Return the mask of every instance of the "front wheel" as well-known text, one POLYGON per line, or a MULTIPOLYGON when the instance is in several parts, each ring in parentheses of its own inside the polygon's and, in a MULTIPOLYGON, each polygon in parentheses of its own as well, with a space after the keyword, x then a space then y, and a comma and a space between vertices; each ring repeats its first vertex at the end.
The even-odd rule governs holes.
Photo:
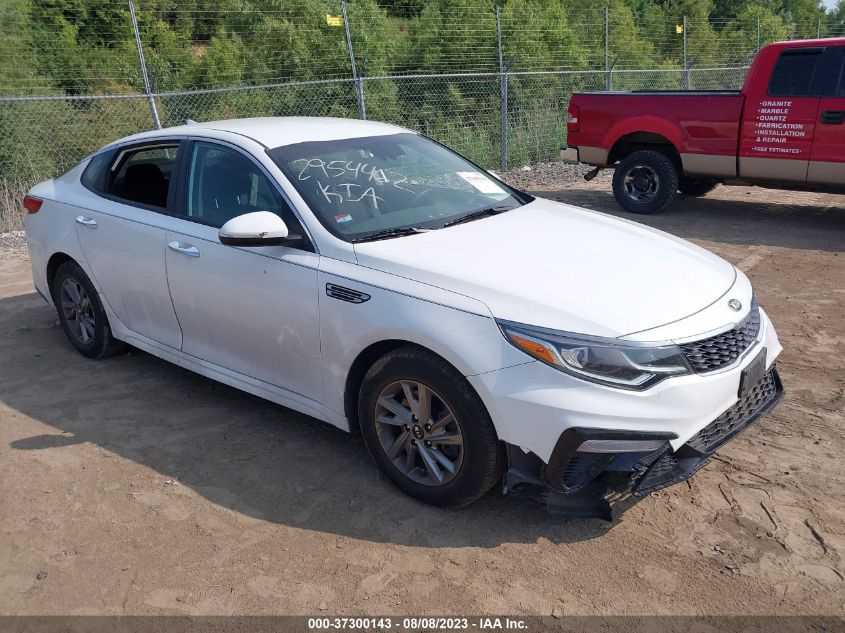
POLYGON ((641 150, 629 154, 616 166, 613 177, 613 191, 615 199, 628 212, 642 214, 653 214, 662 211, 675 199, 678 189, 678 172, 674 164, 664 153, 652 150, 641 150))
POLYGON ((415 346, 405 346, 388 353, 372 366, 363 380, 359 396, 359 421, 363 439, 373 459, 391 482, 408 495, 426 503, 443 507, 453 507, 469 504, 485 494, 502 475, 504 459, 492 421, 481 400, 463 376, 442 358, 415 346))

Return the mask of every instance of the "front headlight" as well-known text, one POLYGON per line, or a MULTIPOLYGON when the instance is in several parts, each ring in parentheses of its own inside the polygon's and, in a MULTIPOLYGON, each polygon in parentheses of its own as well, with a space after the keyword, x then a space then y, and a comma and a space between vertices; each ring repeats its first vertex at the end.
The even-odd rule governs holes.
POLYGON ((629 343, 623 341, 558 332, 498 320, 498 325, 506 338, 511 344, 531 356, 564 372, 585 380, 619 388, 633 390, 644 390, 669 377, 692 373, 690 366, 678 347, 673 344, 660 344, 656 345, 629 343))

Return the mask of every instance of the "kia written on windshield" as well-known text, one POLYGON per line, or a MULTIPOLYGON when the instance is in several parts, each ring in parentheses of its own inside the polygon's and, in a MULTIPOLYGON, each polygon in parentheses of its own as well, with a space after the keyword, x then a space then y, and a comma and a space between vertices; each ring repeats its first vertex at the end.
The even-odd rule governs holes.
POLYGON ((529 202, 532 198, 527 194, 514 190, 462 157, 433 141, 412 133, 396 134, 327 141, 305 142, 275 148, 266 152, 285 174, 325 227, 336 236, 351 242, 378 239, 438 228, 468 220, 509 210, 529 202))

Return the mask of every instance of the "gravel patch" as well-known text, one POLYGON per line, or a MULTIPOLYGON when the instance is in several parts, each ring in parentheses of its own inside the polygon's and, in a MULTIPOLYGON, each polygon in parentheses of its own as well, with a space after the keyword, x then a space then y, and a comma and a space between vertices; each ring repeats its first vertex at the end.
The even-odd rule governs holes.
MULTIPOLYGON (((529 166, 524 166, 503 172, 496 172, 504 182, 516 188, 528 191, 548 191, 583 182, 584 175, 594 168, 579 164, 571 164, 560 162, 551 163, 539 163, 529 166)), ((612 170, 604 170, 597 176, 597 180, 611 179, 612 170)))
POLYGON ((19 255, 23 253, 26 249, 25 231, 11 231, 13 232, 0 233, 0 253, 3 257, 19 255))

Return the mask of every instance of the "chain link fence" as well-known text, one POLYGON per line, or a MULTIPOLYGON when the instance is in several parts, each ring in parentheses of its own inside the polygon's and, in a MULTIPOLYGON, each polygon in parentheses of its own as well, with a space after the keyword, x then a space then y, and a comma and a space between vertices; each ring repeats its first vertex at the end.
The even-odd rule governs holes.
MULTIPOLYGON (((483 166, 499 168, 554 160, 566 138, 566 106, 574 91, 668 89, 739 89, 752 57, 761 45, 785 35, 763 20, 750 18, 727 25, 681 17, 656 23, 645 16, 634 19, 616 9, 586 8, 582 11, 525 17, 509 2, 502 10, 483 0, 473 0, 431 8, 407 7, 412 19, 386 12, 376 1, 346 2, 322 0, 281 9, 219 10, 215 13, 176 9, 166 15, 147 10, 139 0, 138 22, 133 11, 117 10, 87 66, 74 66, 74 49, 60 40, 34 44, 54 47, 46 58, 56 69, 50 84, 41 73, 31 74, 27 60, 8 38, 0 48, 0 66, 13 69, 0 77, 0 123, 0 219, 0 230, 13 228, 21 193, 35 182, 58 175, 106 142, 156 126, 239 117, 289 115, 355 117, 391 122, 420 131, 460 151, 483 166), (176 39, 161 25, 178 24, 180 19, 207 20, 210 34, 192 34, 187 42, 176 39), (248 53, 220 61, 237 42, 249 42, 248 53), (292 33, 311 32, 315 46, 302 47, 292 33), (653 58, 661 59, 659 67, 645 65, 653 58)), ((0 31, 13 32, 18 26, 0 12, 0 31)), ((785 36, 806 34, 794 26, 785 36)))

